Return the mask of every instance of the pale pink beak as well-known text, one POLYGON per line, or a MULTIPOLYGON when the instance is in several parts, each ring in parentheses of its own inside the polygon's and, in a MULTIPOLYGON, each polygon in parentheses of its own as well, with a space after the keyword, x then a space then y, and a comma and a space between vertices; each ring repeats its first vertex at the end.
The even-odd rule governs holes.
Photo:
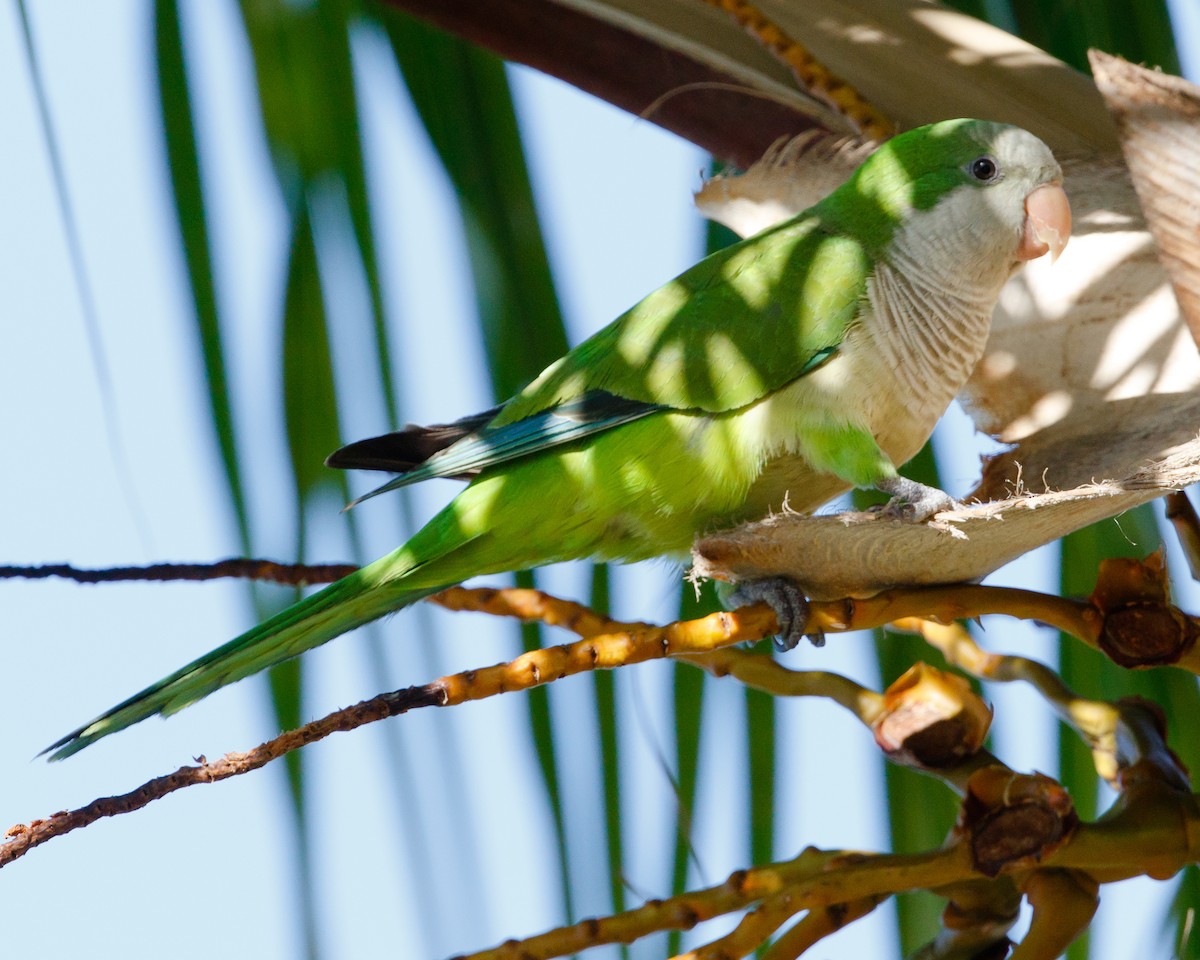
POLYGON ((1026 217, 1024 223, 1021 240, 1016 253, 1017 259, 1024 261, 1038 258, 1049 252, 1053 263, 1067 246, 1071 231, 1071 213, 1068 199, 1061 185, 1057 183, 1048 183, 1038 187, 1028 195, 1025 201, 1026 217))

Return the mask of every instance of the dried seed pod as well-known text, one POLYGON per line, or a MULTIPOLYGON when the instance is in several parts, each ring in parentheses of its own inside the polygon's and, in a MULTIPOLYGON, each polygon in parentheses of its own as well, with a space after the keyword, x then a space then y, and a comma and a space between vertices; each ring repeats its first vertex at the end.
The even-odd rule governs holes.
POLYGON ((1131 668, 1175 663, 1191 650, 1199 633, 1195 621, 1169 602, 1169 582, 1161 549, 1142 560, 1116 558, 1104 560, 1101 564, 1096 586, 1089 601, 1104 617, 1098 639, 1099 646, 1107 656, 1120 666, 1131 668))
POLYGON ((931 769, 943 769, 955 766, 979 751, 989 729, 992 717, 991 709, 971 688, 968 682, 961 677, 918 662, 888 687, 884 694, 884 708, 872 725, 877 744, 894 762, 931 769))
POLYGON ((1078 826, 1078 817, 1069 794, 1058 782, 1042 774, 1019 774, 1000 764, 976 770, 968 782, 967 793, 955 832, 968 838, 975 868, 986 875, 994 877, 1007 869, 1032 866, 1051 854, 1068 840, 1078 826))

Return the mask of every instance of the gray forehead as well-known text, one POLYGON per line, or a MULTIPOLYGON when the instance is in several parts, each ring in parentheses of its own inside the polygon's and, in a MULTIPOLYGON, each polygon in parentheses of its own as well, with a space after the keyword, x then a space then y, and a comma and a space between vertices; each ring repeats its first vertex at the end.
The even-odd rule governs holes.
POLYGON ((997 159, 1030 167, 1057 166, 1052 153, 1046 144, 1037 137, 1025 130, 1014 126, 993 124, 988 139, 997 159))

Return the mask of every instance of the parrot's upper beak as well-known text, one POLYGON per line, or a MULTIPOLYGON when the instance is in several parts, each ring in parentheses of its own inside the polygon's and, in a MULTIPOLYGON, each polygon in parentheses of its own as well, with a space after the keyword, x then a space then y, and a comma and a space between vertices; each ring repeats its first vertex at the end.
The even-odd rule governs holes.
POLYGON ((1056 260, 1068 243, 1071 231, 1071 214, 1069 202, 1061 184, 1055 182, 1040 185, 1027 196, 1024 204, 1026 213, 1021 240, 1016 255, 1019 260, 1032 260, 1050 252, 1052 262, 1056 260))

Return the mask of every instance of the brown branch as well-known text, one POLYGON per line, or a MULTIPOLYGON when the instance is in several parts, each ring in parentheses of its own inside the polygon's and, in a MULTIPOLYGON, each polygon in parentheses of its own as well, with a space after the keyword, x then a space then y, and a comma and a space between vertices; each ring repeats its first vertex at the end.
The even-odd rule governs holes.
POLYGON ((513 691, 527 689, 593 669, 606 669, 682 654, 704 653, 742 642, 758 640, 771 635, 778 630, 775 615, 762 603, 733 613, 719 612, 697 620, 676 622, 663 627, 649 627, 590 637, 568 644, 528 651, 510 662, 442 678, 433 684, 445 693, 442 705, 447 706, 513 691))
MULTIPOLYGON (((697 620, 596 635, 569 644, 530 651, 508 663, 448 676, 424 685, 387 693, 332 713, 271 740, 246 753, 228 754, 217 762, 188 766, 150 781, 122 796, 97 799, 84 807, 10 828, 0 849, 0 867, 24 855, 29 849, 105 817, 131 812, 180 789, 200 783, 211 783, 255 770, 293 750, 335 734, 426 706, 449 706, 502 693, 526 689, 592 669, 603 669, 684 653, 697 653, 768 636, 777 629, 773 612, 760 607, 737 613, 719 613, 697 620)), ((445 592, 442 601, 456 609, 476 609, 546 620, 586 631, 610 624, 584 608, 531 590, 500 591, 453 588, 445 592)))
POLYGON ((220 561, 203 564, 166 563, 149 565, 92 569, 75 567, 67 564, 51 564, 32 566, 0 565, 0 579, 35 579, 62 578, 85 584, 137 581, 204 581, 227 578, 245 579, 296 586, 329 583, 348 575, 359 568, 350 564, 286 564, 263 559, 230 558, 220 561))
MULTIPOLYGON (((810 603, 810 622, 813 632, 834 633, 874 628, 908 617, 923 617, 945 622, 994 614, 1042 622, 1075 636, 1092 647, 1110 652, 1104 645, 1106 620, 1111 613, 1094 596, 1090 602, 1014 588, 959 584, 942 586, 895 588, 866 599, 843 599, 810 603)), ((82 569, 63 564, 0 567, 0 578, 31 578, 62 577, 85 583, 140 580, 155 581, 201 581, 232 577, 294 585, 326 583, 346 575, 358 568, 348 564, 284 564, 269 560, 233 558, 208 564, 169 564, 101 569, 82 569)), ((428 599, 451 609, 466 609, 562 625, 584 635, 622 630, 631 625, 599 618, 584 606, 533 592, 520 600, 514 591, 486 589, 476 592, 453 588, 428 599)), ((1180 630, 1197 632, 1197 620, 1165 602, 1165 595, 1153 605, 1180 630)), ((1200 674, 1200 649, 1191 658, 1181 653, 1175 665, 1200 674)), ((1137 606, 1146 607, 1145 598, 1137 597, 1137 606)), ((1149 561, 1133 562, 1141 570, 1149 561)))
POLYGON ((1099 904, 1098 885, 1094 879, 1080 871, 1062 870, 1040 870, 1033 873, 1023 887, 1023 891, 1032 909, 1033 914, 1030 929, 1011 955, 1010 960, 1054 960, 1064 954, 1067 948, 1089 925, 1099 904))
MULTIPOLYGON (((263 559, 231 558, 207 564, 173 563, 111 568, 78 568, 64 563, 33 566, 0 566, 0 578, 43 579, 54 577, 87 584, 140 581, 206 581, 225 578, 237 578, 295 586, 331 583, 360 569, 353 564, 289 564, 263 559)), ((538 590, 452 587, 426 599, 452 611, 470 611, 539 621, 551 626, 561 626, 583 637, 647 626, 641 623, 623 622, 601 617, 585 605, 557 598, 538 590)))
POLYGON ((129 793, 98 799, 76 810, 58 812, 47 818, 13 826, 5 833, 5 842, 0 843, 0 867, 7 865, 42 843, 90 824, 102 818, 132 812, 183 788, 204 783, 213 783, 257 769, 295 749, 320 740, 333 733, 350 730, 367 723, 404 713, 411 709, 440 704, 440 692, 436 683, 385 694, 338 711, 274 738, 247 752, 231 753, 212 763, 202 760, 198 765, 182 767, 172 773, 151 780, 129 793))
POLYGON ((571 954, 591 947, 612 943, 629 943, 655 932, 690 929, 703 921, 748 907, 759 900, 777 893, 799 880, 815 876, 844 856, 840 851, 822 851, 809 847, 791 861, 733 872, 722 884, 699 891, 689 892, 664 900, 651 900, 641 906, 609 917, 589 919, 524 939, 456 958, 460 960, 539 960, 571 954))
POLYGON ((867 599, 848 599, 811 603, 811 628, 827 633, 875 628, 906 617, 921 616, 945 622, 962 619, 973 619, 986 614, 998 614, 1046 623, 1095 646, 1102 626, 1102 617, 1089 603, 1023 589, 967 584, 898 588, 885 591, 867 599))
MULTIPOLYGON (((709 917, 759 906, 729 935, 696 952, 698 957, 742 955, 803 909, 810 913, 778 941, 774 957, 786 958, 827 933, 887 895, 910 889, 935 889, 1009 872, 1048 904, 1061 893, 1050 878, 1028 881, 1026 871, 1054 867, 1086 871, 1085 885, 1140 874, 1165 877, 1199 855, 1200 809, 1166 744, 1159 717, 1141 704, 1124 700, 1117 706, 1129 756, 1120 763, 1122 795, 1101 824, 1076 826, 1064 792, 1048 778, 1018 775, 998 764, 979 768, 983 750, 953 769, 929 771, 952 783, 956 774, 973 771, 970 783, 976 817, 962 817, 953 842, 943 849, 909 857, 849 855, 808 850, 793 862, 734 874, 726 884, 547 933, 474 955, 479 958, 554 957, 603 943, 628 942, 659 930, 688 928, 709 917), (1030 812, 1045 795, 1060 801, 1066 820, 1037 843, 1028 843, 1030 812), (1014 847, 1010 819, 1025 846, 1014 847)), ((789 672, 767 658, 725 650, 729 645, 770 635, 778 629, 774 614, 764 604, 661 627, 608 621, 583 606, 532 590, 453 588, 433 598, 448 609, 479 611, 562 626, 584 637, 576 642, 528 652, 510 662, 442 678, 432 683, 380 695, 284 734, 252 750, 181 768, 129 792, 10 829, 0 847, 0 868, 44 842, 106 817, 134 811, 185 786, 214 782, 254 770, 292 750, 336 733, 425 706, 445 706, 535 686, 582 672, 675 655, 778 693, 829 695, 868 724, 877 725, 881 696, 833 674, 789 672)), ((1111 571, 1102 603, 1068 601, 1024 591, 966 586, 893 591, 867 601, 812 603, 813 624, 828 632, 858 628, 914 609, 950 618, 996 611, 1073 625, 1082 633, 1099 633, 1112 604, 1159 602, 1158 568, 1152 564, 1111 571)), ((1051 681, 1049 672, 1030 661, 984 654, 960 628, 924 623, 924 633, 965 666, 993 679, 1028 679, 1059 705, 1092 706, 1051 681)), ((302 582, 346 572, 336 566, 302 567, 259 561, 229 561, 206 565, 161 565, 136 571, 156 578, 209 579, 218 576, 258 576, 302 582)), ((1043 927, 1026 948, 1033 959, 1058 941, 1043 909, 1043 927)), ((74 571, 92 582, 133 578, 134 570, 74 571)), ((59 575, 63 567, 48 567, 40 575, 59 575)))
POLYGON ((710 943, 677 956, 674 960, 732 960, 750 955, 761 946, 788 920, 804 909, 802 902, 797 899, 792 888, 788 888, 767 898, 754 909, 746 913, 731 932, 710 943))
POLYGON ((541 960, 573 954, 595 946, 614 943, 629 943, 656 932, 691 928, 703 921, 744 909, 762 901, 778 904, 773 899, 785 891, 796 909, 826 910, 837 916, 837 905, 879 898, 889 894, 971 879, 972 870, 962 844, 920 854, 909 855, 848 853, 807 848, 792 860, 735 872, 721 885, 660 900, 651 900, 637 908, 604 918, 594 918, 460 957, 455 960, 541 960))
MULTIPOLYGON (((1028 933, 1024 956, 1032 960, 1058 955, 1049 951, 1064 938, 1072 939, 1085 915, 1094 908, 1096 885, 1143 874, 1166 879, 1200 854, 1186 839, 1200 835, 1196 797, 1175 795, 1183 804, 1124 810, 1116 821, 1109 815, 1095 824, 1082 824, 1043 860, 1038 852, 1012 862, 999 876, 986 871, 974 855, 975 843, 960 826, 945 847, 917 854, 871 854, 807 849, 794 860, 736 872, 722 885, 659 900, 608 917, 594 918, 463 956, 456 960, 548 960, 605 944, 633 942, 656 932, 692 928, 700 922, 762 904, 766 908, 747 915, 732 934, 684 956, 697 958, 739 957, 759 934, 803 909, 810 914, 779 940, 769 958, 786 960, 890 895, 921 888, 950 898, 952 907, 945 918, 951 935, 940 939, 933 956, 950 956, 956 946, 974 943, 981 948, 1001 942, 1017 911, 1017 888, 1029 897, 1040 924, 1028 933), (1065 910, 1063 924, 1054 924, 1056 903, 1065 910)), ((1046 787, 1065 795, 1050 779, 995 770, 981 786, 1002 809, 1028 820, 1029 804, 1046 787)))
POLYGON ((550 626, 560 626, 583 637, 652 628, 651 624, 613 620, 601 616, 585 605, 555 597, 538 590, 521 588, 466 588, 456 585, 430 597, 427 600, 452 611, 482 612, 495 616, 513 617, 525 621, 537 621, 550 626))
POLYGON ((1136 668, 1169 665, 1200 675, 1200 620, 1169 602, 1167 577, 1161 552, 1141 560, 1111 559, 1102 562, 1096 588, 1087 600, 1076 600, 1021 589, 966 584, 892 589, 865 600, 847 599, 810 604, 810 630, 827 633, 876 627, 917 616, 944 623, 995 614, 1042 622, 1071 635, 1103 653, 1122 667, 1136 668))
POLYGON ((852 902, 832 905, 810 911, 777 940, 765 953, 764 960, 795 960, 818 942, 871 912, 883 900, 882 896, 873 896, 852 902))
MULTIPOLYGON (((573 643, 530 651, 512 661, 441 678, 429 684, 384 694, 338 711, 267 742, 250 751, 180 769, 119 797, 101 798, 80 809, 12 828, 0 850, 0 867, 43 842, 106 817, 135 810, 188 785, 213 782, 253 770, 290 751, 333 734, 425 706, 446 706, 528 688, 590 670, 611 668, 668 656, 697 657, 740 642, 760 639, 777 631, 776 617, 764 604, 663 627, 621 623, 600 617, 586 607, 532 590, 468 589, 455 586, 431 598, 444 607, 540 621, 572 630, 585 638, 573 643)), ((854 630, 917 614, 947 620, 994 612, 1046 621, 1095 642, 1109 613, 1103 604, 1067 600, 1029 591, 966 585, 889 591, 871 599, 812 603, 810 626, 825 632, 854 630)), ((63 576, 89 583, 136 579, 204 580, 230 576, 251 577, 295 584, 334 579, 353 570, 347 565, 289 565, 260 560, 227 560, 212 564, 174 564, 86 571, 65 565, 0 568, 0 576, 36 577, 63 576)), ((868 723, 878 710, 878 695, 829 674, 796 675, 765 659, 726 654, 702 664, 715 672, 735 672, 743 681, 782 693, 817 693, 832 697, 868 723)), ((1158 602, 1158 566, 1144 564, 1115 576, 1105 603, 1158 602)), ((977 766, 978 757, 936 774, 949 782, 977 766)), ((846 899, 864 896, 864 891, 854 889, 846 899)), ((1177 792, 1187 783, 1171 784, 1177 792)))
POLYGON ((770 656, 736 649, 725 648, 711 653, 696 655, 681 655, 676 658, 703 669, 716 678, 731 676, 744 685, 774 696, 801 697, 820 697, 836 703, 869 727, 884 710, 884 696, 838 673, 812 670, 796 671, 785 667, 770 656))
POLYGON ((1109 702, 1082 699, 1062 681, 1058 674, 1045 665, 1028 658, 987 652, 980 648, 967 629, 959 623, 942 624, 920 618, 905 618, 892 623, 893 628, 918 634, 945 657, 947 662, 980 679, 996 682, 1022 681, 1033 687, 1055 712, 1085 740, 1093 754, 1093 760, 1097 773, 1115 787, 1120 769, 1117 745, 1117 732, 1120 716, 1118 708, 1109 702))
MULTIPOLYGON (((832 633, 872 628, 909 617, 935 618, 942 621, 972 618, 987 613, 1044 621, 1095 645, 1102 623, 1087 603, 1031 591, 973 585, 895 589, 864 600, 848 599, 810 603, 810 622, 815 632, 832 633)), ((211 563, 168 563, 140 566, 88 569, 62 564, 31 566, 0 566, 0 578, 44 579, 56 576, 87 584, 135 581, 205 581, 224 578, 237 578, 297 586, 332 582, 359 569, 352 564, 289 564, 263 559, 232 558, 211 563)), ((533 590, 452 587, 428 599, 451 610, 468 610, 560 625, 585 637, 636 626, 602 618, 586 607, 533 590)))
POLYGON ((1188 564, 1193 579, 1200 581, 1200 517, 1186 492, 1181 490, 1170 493, 1165 497, 1166 517, 1172 523, 1188 564))
POLYGON ((1190 793, 1191 787, 1186 770, 1167 745, 1165 718, 1154 703, 1135 697, 1128 697, 1115 701, 1095 700, 1079 697, 1052 669, 1037 661, 1019 656, 990 653, 981 649, 967 630, 960 623, 942 624, 918 618, 909 618, 893 622, 893 628, 919 633, 926 642, 941 652, 949 663, 980 679, 999 682, 1023 681, 1033 687, 1051 707, 1090 747, 1096 772, 1120 792, 1132 768, 1138 768, 1142 777, 1150 771, 1175 789, 1190 793))

